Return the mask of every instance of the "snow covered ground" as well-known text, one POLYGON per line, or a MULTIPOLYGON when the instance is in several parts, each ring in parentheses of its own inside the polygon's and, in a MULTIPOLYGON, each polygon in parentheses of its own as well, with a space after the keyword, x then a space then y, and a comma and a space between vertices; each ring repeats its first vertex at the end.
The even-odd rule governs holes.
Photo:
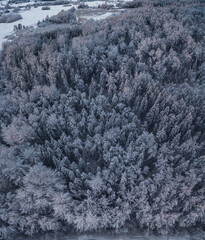
POLYGON ((89 2, 90 1, 84 3, 90 7, 97 7, 97 6, 102 4, 106 2, 100 1, 93 1, 89 2))
POLYGON ((0 6, 7 4, 8 0, 3 0, 1 1, 0 2, 0 6))
POLYGON ((112 15, 115 15, 120 13, 124 11, 125 10, 119 9, 110 9, 112 10, 98 9, 87 8, 83 9, 78 9, 77 12, 77 17, 79 22, 82 22, 87 19, 101 20, 106 18, 112 15))
POLYGON ((99 20, 104 19, 112 15, 114 13, 110 12, 108 12, 106 13, 101 15, 95 16, 92 18, 95 20, 99 20))

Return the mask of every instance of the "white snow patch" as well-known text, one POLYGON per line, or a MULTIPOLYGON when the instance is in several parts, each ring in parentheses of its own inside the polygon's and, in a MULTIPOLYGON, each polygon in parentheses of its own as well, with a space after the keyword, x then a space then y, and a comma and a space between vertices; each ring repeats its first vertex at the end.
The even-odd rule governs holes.
POLYGON ((94 1, 90 2, 86 2, 84 3, 90 7, 99 7, 97 6, 103 4, 107 1, 94 1))
POLYGON ((106 18, 112 15, 114 15, 114 13, 112 12, 107 12, 107 13, 93 17, 91 17, 95 20, 101 20, 106 18))

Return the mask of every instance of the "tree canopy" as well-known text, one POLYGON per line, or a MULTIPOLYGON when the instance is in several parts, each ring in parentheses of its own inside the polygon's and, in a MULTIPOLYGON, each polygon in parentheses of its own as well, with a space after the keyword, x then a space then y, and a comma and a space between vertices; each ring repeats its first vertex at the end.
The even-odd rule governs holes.
POLYGON ((163 1, 151 1, 145 6, 139 6, 117 16, 101 21, 88 21, 83 24, 77 24, 74 10, 49 18, 32 33, 21 36, 10 43, 5 43, 0 55, 0 235, 4 238, 18 232, 30 235, 40 232, 63 229, 69 231, 96 231, 113 230, 118 232, 144 230, 164 234, 175 231, 190 230, 205 227, 205 62, 205 6, 203 1, 178 1, 163 5, 163 1))

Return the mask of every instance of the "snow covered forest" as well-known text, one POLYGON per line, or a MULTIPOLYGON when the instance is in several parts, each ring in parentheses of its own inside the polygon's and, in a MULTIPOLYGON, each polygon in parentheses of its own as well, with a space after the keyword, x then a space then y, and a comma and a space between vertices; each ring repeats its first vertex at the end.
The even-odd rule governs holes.
POLYGON ((5 43, 0 54, 0 239, 14 239, 15 234, 34 235, 38 233, 53 231, 82 232, 147 232, 164 235, 171 233, 205 231, 205 2, 201 0, 146 0, 129 3, 126 12, 102 21, 89 20, 84 23, 78 23, 73 9, 49 18, 32 33, 25 34, 10 42, 5 43))

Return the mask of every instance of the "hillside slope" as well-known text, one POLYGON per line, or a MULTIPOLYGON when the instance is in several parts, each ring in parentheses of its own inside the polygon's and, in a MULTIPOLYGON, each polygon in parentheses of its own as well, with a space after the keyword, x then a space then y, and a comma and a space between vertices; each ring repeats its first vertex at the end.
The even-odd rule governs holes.
POLYGON ((205 58, 205 17, 204 2, 188 1, 181 5, 175 2, 167 6, 150 4, 129 11, 121 15, 98 22, 90 21, 84 24, 77 24, 72 11, 47 19, 48 26, 37 30, 35 34, 20 37, 12 42, 6 44, 0 54, 0 218, 0 234, 5 238, 14 233, 19 232, 30 235, 45 231, 65 229, 69 231, 103 231, 112 229, 118 232, 146 230, 161 234, 204 228, 205 214, 205 58))

